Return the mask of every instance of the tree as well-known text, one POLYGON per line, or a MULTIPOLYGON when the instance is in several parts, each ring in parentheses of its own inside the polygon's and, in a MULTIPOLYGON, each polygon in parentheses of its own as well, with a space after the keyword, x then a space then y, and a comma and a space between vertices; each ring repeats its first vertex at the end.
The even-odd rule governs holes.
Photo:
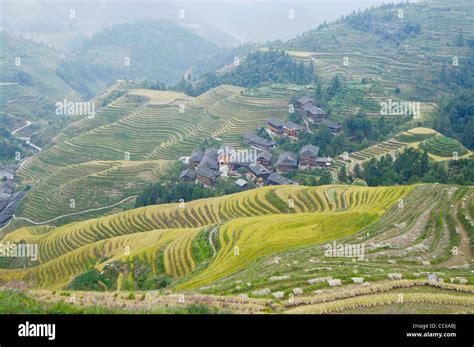
POLYGON ((471 149, 473 148, 472 131, 474 115, 474 90, 464 90, 441 101, 441 102, 436 111, 435 116, 436 116, 435 129, 448 136, 453 137, 462 142, 467 147, 471 149))
POLYGON ((422 155, 420 163, 420 177, 429 171, 429 157, 427 151, 425 150, 422 155))
POLYGON ((334 157, 344 152, 350 152, 354 151, 354 146, 348 139, 344 132, 342 132, 336 136, 333 136, 331 143, 327 150, 328 155, 334 157))
POLYGON ((341 183, 345 183, 349 182, 349 178, 346 171, 346 167, 344 166, 342 166, 339 170, 338 179, 341 183))
POLYGON ((362 172, 361 168, 359 164, 356 164, 354 167, 354 176, 357 178, 362 178, 362 172))
POLYGON ((332 178, 331 173, 327 170, 323 170, 321 176, 319 180, 319 184, 322 185, 327 185, 332 183, 332 178))
POLYGON ((331 143, 334 135, 333 135, 331 131, 325 124, 321 125, 319 131, 317 135, 318 142, 317 143, 321 149, 325 152, 327 151, 328 147, 331 143))
POLYGON ((463 144, 467 147, 472 149, 473 147, 474 149, 474 114, 469 120, 467 124, 464 128, 463 134, 461 139, 463 144))
POLYGON ((332 98, 342 91, 343 88, 340 80, 337 74, 332 80, 331 83, 330 87, 328 89, 327 93, 330 98, 332 98))
POLYGON ((371 138, 372 132, 372 124, 365 113, 360 110, 356 115, 348 118, 344 121, 344 125, 347 130, 350 137, 356 138, 360 141, 366 138, 367 139, 371 138))
POLYGON ((318 102, 322 99, 323 99, 323 95, 321 83, 322 82, 318 81, 316 87, 315 94, 314 92, 314 97, 317 103, 318 102))

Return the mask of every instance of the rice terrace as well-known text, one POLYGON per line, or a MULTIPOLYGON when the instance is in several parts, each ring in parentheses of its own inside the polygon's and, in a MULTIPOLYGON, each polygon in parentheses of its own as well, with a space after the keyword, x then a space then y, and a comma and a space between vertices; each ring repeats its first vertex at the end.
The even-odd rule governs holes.
POLYGON ((471 316, 474 311, 474 4, 471 0, 374 1, 333 3, 217 2, 199 9, 200 2, 179 4, 143 1, 143 8, 120 2, 71 2, 73 10, 53 1, 16 3, 2 0, 0 67, 0 314, 143 314, 310 315, 442 315, 471 316))

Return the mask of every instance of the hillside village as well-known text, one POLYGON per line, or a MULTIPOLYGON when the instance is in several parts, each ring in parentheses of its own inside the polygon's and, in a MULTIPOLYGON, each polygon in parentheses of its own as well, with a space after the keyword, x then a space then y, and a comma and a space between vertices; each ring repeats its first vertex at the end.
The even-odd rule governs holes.
MULTIPOLYGON (((189 167, 181 172, 179 179, 183 181, 198 181, 206 187, 210 187, 214 185, 218 177, 231 178, 236 178, 235 183, 242 188, 251 182, 258 186, 271 185, 295 185, 299 183, 283 175, 296 170, 329 169, 333 158, 320 156, 320 147, 311 144, 303 146, 298 153, 286 151, 278 154, 275 138, 284 137, 289 138, 293 143, 298 142, 301 133, 310 131, 309 125, 304 127, 291 121, 283 121, 273 118, 268 120, 264 129, 270 139, 251 133, 244 134, 241 141, 250 148, 244 149, 237 149, 228 145, 224 145, 219 148, 208 148, 204 150, 194 150, 185 162, 189 167)), ((307 97, 298 98, 296 105, 300 112, 302 118, 306 124, 318 125, 323 124, 327 126, 334 135, 340 133, 343 126, 328 119, 327 113, 317 106, 313 100, 307 97)))
POLYGON ((14 182, 15 172, 17 168, 15 165, 5 165, 0 167, 0 228, 7 224, 12 217, 15 213, 17 206, 21 200, 27 193, 23 191, 14 192, 14 182))

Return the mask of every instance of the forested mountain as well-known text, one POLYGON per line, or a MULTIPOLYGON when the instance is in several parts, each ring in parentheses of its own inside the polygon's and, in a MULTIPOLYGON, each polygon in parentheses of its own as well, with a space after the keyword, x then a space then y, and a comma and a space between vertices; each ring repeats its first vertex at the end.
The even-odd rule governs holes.
POLYGON ((0 111, 33 119, 43 118, 54 113, 54 103, 65 98, 72 100, 80 100, 78 94, 66 83, 61 79, 56 70, 61 63, 62 57, 59 53, 44 44, 35 42, 4 31, 0 31, 0 76, 0 111))
POLYGON ((463 34, 459 39, 458 43, 461 45, 468 45, 471 51, 469 58, 459 69, 447 68, 443 66, 440 77, 442 81, 449 85, 452 90, 452 94, 442 100, 435 114, 435 128, 457 139, 470 149, 474 149, 474 38, 466 42, 463 34))
POLYGON ((312 64, 308 65, 301 62, 296 62, 285 52, 276 50, 262 51, 257 50, 248 54, 241 59, 237 57, 233 65, 220 73, 210 72, 203 75, 200 80, 194 83, 190 83, 182 79, 177 88, 178 90, 194 96, 199 95, 208 90, 222 84, 226 84, 235 85, 248 88, 252 88, 275 83, 286 83, 307 84, 313 82, 315 78, 315 72, 312 64))
POLYGON ((217 46, 193 33, 181 26, 169 20, 162 19, 157 21, 145 20, 115 25, 100 32, 84 43, 79 50, 72 54, 70 58, 60 66, 59 73, 70 85, 87 97, 91 97, 104 90, 106 86, 118 79, 138 79, 145 78, 162 81, 166 83, 177 82, 187 69, 217 50, 217 46))

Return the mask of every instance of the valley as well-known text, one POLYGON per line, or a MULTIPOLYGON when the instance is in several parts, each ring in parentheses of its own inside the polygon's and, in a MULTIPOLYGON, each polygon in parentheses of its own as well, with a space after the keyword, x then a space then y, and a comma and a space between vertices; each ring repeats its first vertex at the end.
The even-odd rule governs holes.
POLYGON ((359 11, 322 24, 287 41, 248 42, 223 47, 179 23, 166 19, 143 19, 111 25, 84 39, 76 49, 66 52, 2 29, 0 55, 0 294, 0 313, 63 313, 244 314, 474 314, 474 104, 474 37, 473 4, 471 0, 428 1, 382 5, 359 11), (22 254, 23 245, 37 246, 37 260, 22 254))

